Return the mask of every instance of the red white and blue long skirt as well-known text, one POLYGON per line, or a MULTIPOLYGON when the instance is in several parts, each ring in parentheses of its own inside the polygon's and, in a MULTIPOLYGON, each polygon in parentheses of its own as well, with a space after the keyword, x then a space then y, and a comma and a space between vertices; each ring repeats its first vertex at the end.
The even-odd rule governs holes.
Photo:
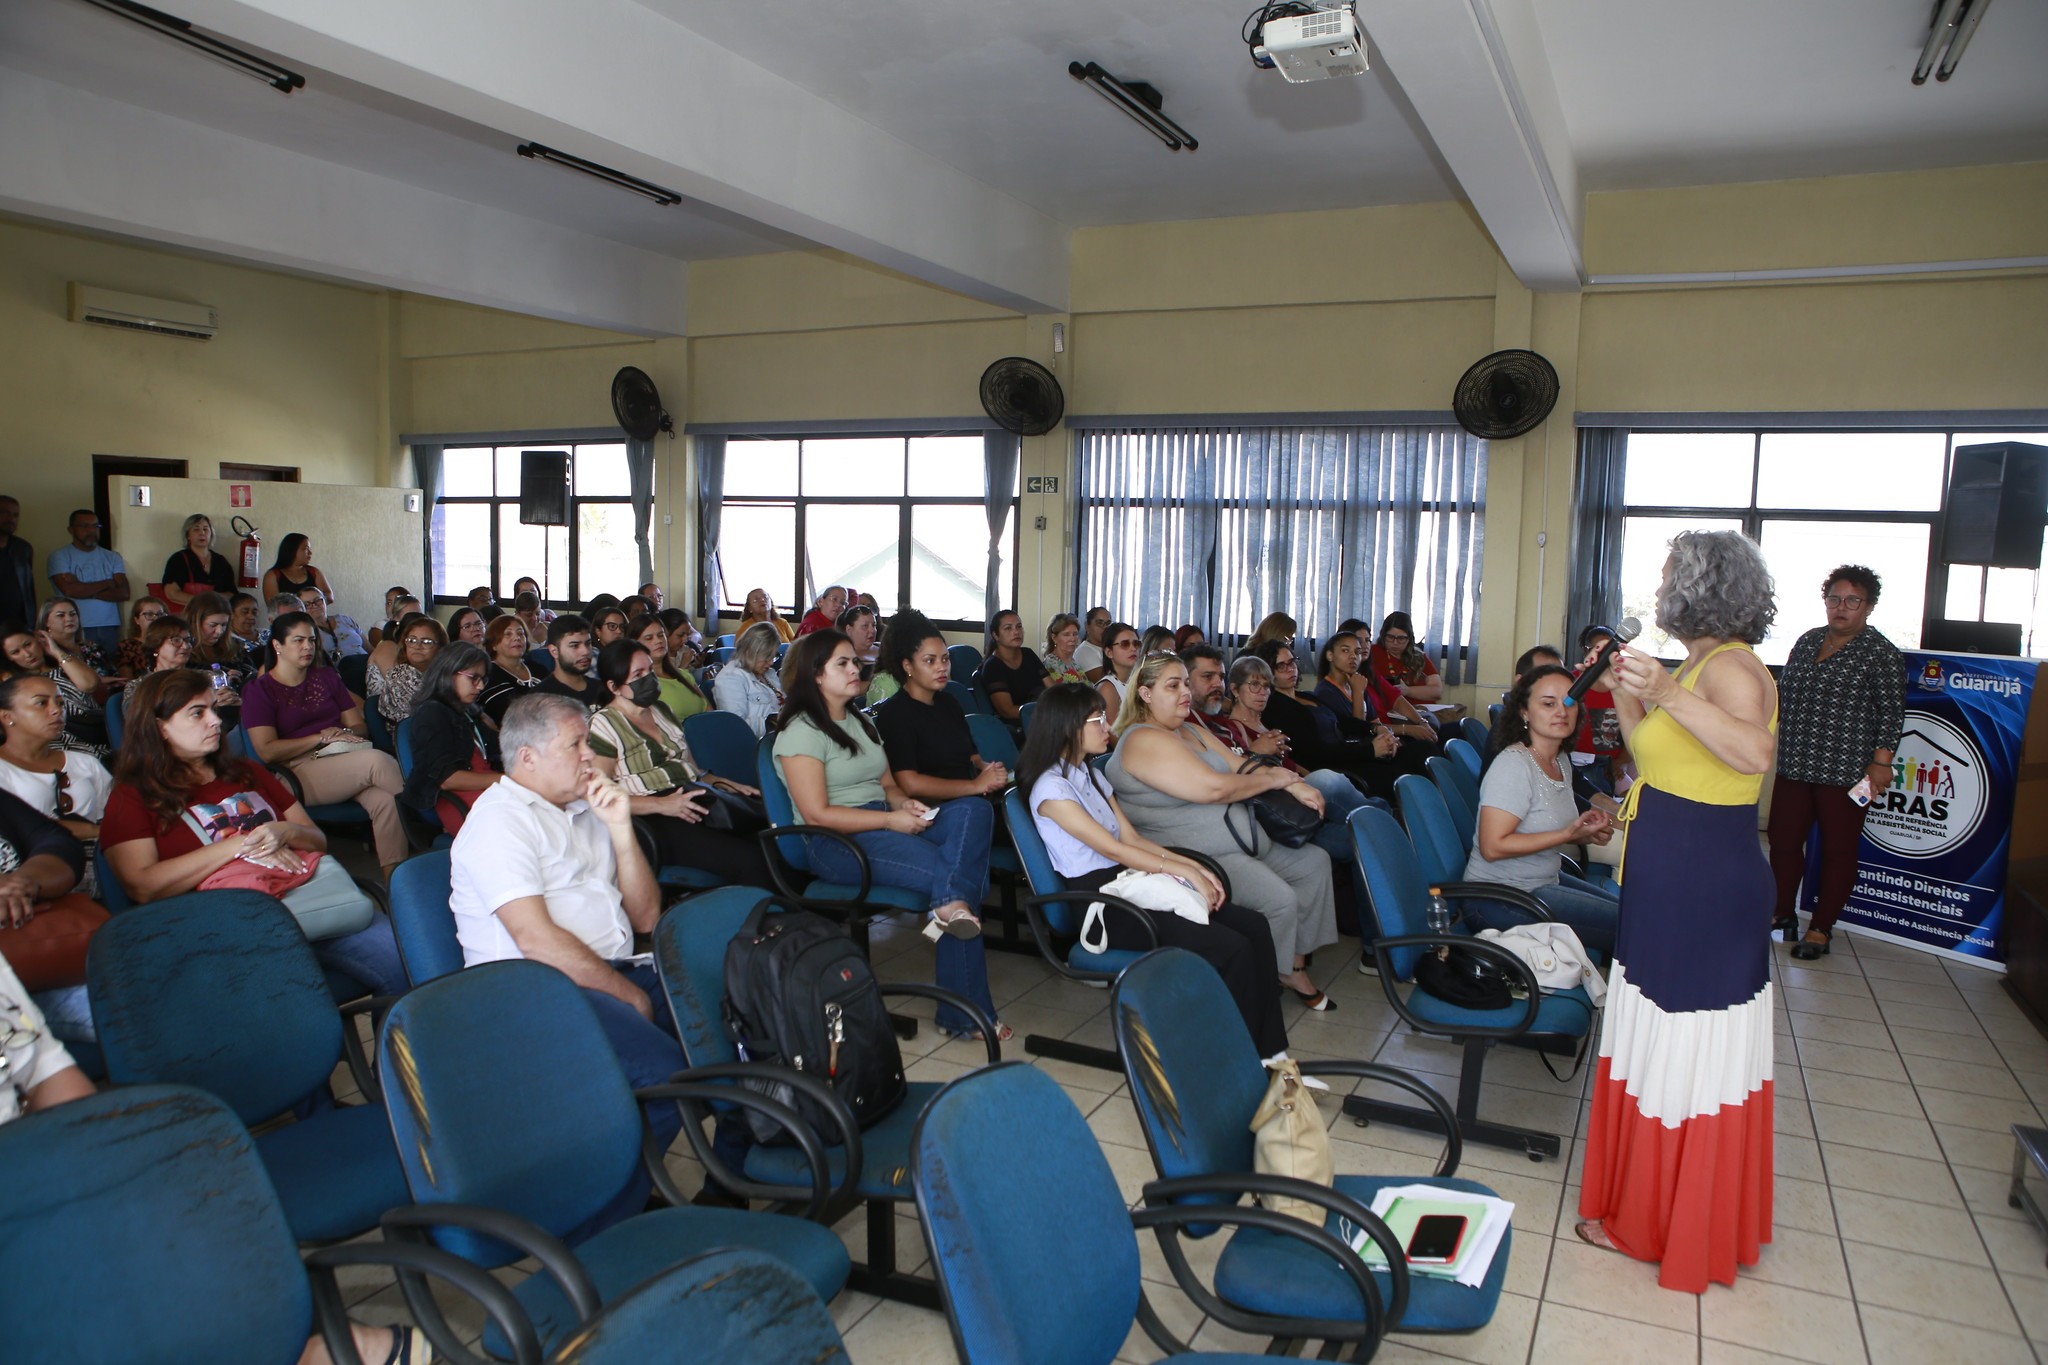
POLYGON ((1773 1007, 1768 930, 1775 888, 1759 843, 1756 806, 1712 806, 1651 788, 1644 791, 1629 827, 1616 950, 1601 1039, 1584 1167, 1581 1217, 1599 1220, 1616 1247, 1637 1259, 1660 1262, 1660 1285, 1702 1294, 1710 1281, 1733 1285, 1738 1265, 1753 1265, 1771 1236, 1773 1173, 1773 1007))

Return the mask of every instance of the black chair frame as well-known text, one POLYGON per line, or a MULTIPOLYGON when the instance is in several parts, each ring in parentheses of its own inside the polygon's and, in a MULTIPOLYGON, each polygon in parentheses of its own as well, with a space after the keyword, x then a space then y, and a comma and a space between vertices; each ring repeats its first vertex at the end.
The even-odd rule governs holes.
POLYGON ((381 1266, 397 1271, 403 1283, 407 1278, 418 1282, 424 1299, 437 1305, 431 1319, 415 1316, 414 1320, 433 1347, 437 1359, 456 1365, 502 1365, 490 1358, 470 1351, 453 1331, 421 1278, 428 1275, 447 1281, 483 1307, 511 1344, 515 1365, 539 1365, 543 1358, 537 1333, 510 1290, 489 1273, 439 1248, 411 1242, 387 1240, 373 1243, 353 1242, 312 1251, 304 1258, 318 1329, 335 1365, 365 1365, 354 1345, 336 1271, 346 1268, 381 1266))

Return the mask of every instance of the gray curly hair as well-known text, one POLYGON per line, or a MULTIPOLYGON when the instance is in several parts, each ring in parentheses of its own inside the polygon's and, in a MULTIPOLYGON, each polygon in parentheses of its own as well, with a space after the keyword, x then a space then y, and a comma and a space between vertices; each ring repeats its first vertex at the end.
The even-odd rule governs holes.
POLYGON ((1684 531, 1670 541, 1671 554, 1656 599, 1656 625, 1679 640, 1722 638, 1757 644, 1765 638, 1776 615, 1773 579, 1758 546, 1741 532, 1729 531, 1684 531))

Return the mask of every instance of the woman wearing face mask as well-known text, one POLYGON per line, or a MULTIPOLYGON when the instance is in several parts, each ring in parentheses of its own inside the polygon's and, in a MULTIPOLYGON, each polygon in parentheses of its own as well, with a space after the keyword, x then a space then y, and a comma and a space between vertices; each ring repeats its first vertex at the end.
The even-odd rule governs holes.
POLYGON ((490 762, 479 702, 489 661, 480 647, 458 640, 440 651, 423 675, 417 705, 406 723, 413 767, 400 799, 414 811, 433 812, 450 838, 456 835, 477 797, 500 779, 490 762))
POLYGON ((128 636, 118 643, 114 658, 114 667, 119 676, 132 680, 149 672, 149 664, 143 641, 150 626, 167 614, 167 608, 155 597, 144 596, 135 600, 130 610, 130 630, 128 636))
POLYGON ((711 872, 727 882, 773 889, 765 859, 752 833, 760 824, 734 806, 700 789, 705 786, 751 801, 759 798, 759 789, 705 773, 694 761, 679 725, 659 700, 659 682, 650 652, 636 640, 617 640, 598 654, 598 679, 612 699, 591 717, 589 742, 597 771, 617 782, 629 797, 632 813, 654 837, 660 864, 688 866, 711 872))
POLYGON ((669 651, 670 632, 658 616, 641 616, 627 626, 627 636, 647 650, 654 665, 654 673, 658 681, 659 699, 678 723, 692 715, 711 709, 710 701, 687 671, 677 667, 669 651))

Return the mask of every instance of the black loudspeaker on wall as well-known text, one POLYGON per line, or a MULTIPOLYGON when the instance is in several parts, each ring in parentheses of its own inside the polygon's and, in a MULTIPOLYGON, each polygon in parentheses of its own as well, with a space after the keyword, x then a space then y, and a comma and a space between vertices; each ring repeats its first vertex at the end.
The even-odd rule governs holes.
POLYGON ((560 451, 527 450, 522 452, 520 491, 520 522, 531 525, 567 526, 569 519, 569 455, 560 451))
POLYGON ((2026 569, 2037 569, 2041 563, 2044 508, 2048 508, 2048 446, 2011 442, 1959 446, 1954 453, 1943 531, 1942 556, 1947 563, 2026 569))

